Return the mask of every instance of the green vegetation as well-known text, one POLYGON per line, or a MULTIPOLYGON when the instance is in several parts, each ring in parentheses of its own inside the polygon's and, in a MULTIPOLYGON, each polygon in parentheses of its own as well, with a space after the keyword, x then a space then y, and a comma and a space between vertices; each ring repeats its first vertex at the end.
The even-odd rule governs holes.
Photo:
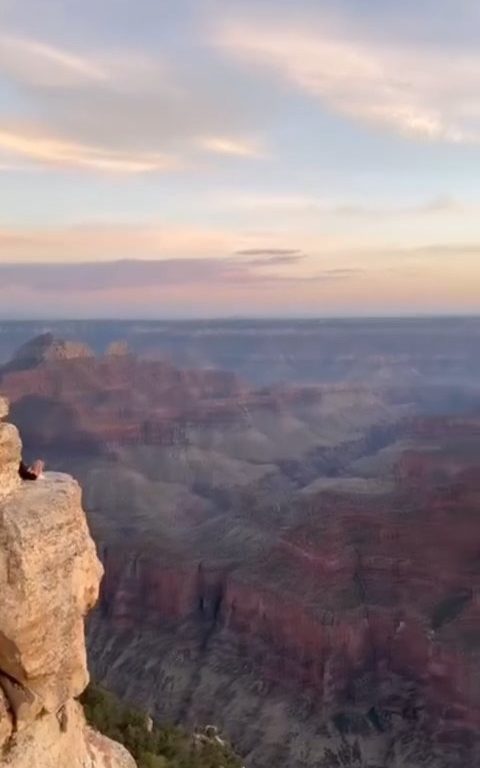
POLYGON ((160 727, 151 723, 146 715, 138 710, 121 702, 115 695, 91 683, 81 698, 87 720, 91 726, 108 737, 123 744, 130 752, 137 762, 138 768, 241 768, 241 763, 229 747, 216 738, 214 729, 191 735, 176 727, 160 727))

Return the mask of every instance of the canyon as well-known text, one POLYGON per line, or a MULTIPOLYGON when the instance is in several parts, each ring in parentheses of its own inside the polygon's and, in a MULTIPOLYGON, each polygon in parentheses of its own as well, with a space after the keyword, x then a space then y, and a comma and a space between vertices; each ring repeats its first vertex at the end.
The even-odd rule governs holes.
POLYGON ((434 368, 420 370, 409 360, 378 357, 368 377, 361 355, 339 376, 345 350, 341 349, 324 379, 311 375, 265 385, 267 365, 250 379, 251 361, 227 371, 203 366, 179 368, 171 360, 142 357, 122 343, 101 354, 90 347, 45 334, 26 344, 0 371, 0 390, 12 400, 12 420, 21 428, 28 457, 40 452, 55 469, 74 473, 84 488, 86 510, 105 570, 99 605, 89 621, 89 653, 95 678, 161 720, 194 725, 216 722, 251 766, 402 768, 473 768, 480 763, 480 479, 480 396, 477 384, 478 354, 470 359, 461 349, 442 382, 433 384, 434 368))

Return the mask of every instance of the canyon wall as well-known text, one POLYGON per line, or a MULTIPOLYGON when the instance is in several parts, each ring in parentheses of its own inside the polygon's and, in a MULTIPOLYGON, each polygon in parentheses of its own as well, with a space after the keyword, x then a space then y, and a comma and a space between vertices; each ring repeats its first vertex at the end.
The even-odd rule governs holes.
POLYGON ((220 524, 210 546, 198 537, 188 551, 169 556, 152 546, 105 544, 101 549, 106 571, 99 608, 92 617, 90 647, 94 672, 110 687, 150 708, 159 717, 193 723, 212 720, 220 725, 247 758, 248 766, 356 766, 364 768, 474 768, 480 762, 480 563, 478 512, 480 501, 479 437, 474 414, 458 433, 456 420, 442 419, 409 424, 410 435, 421 432, 422 442, 403 451, 391 467, 391 485, 383 493, 356 492, 340 477, 335 488, 297 495, 282 505, 231 512, 229 540, 223 539, 220 524), (233 556, 231 538, 238 540, 233 556))
MULTIPOLYGON (((403 520, 394 514, 395 499, 390 499, 392 518, 379 523, 379 509, 355 509, 354 501, 329 500, 332 519, 321 532, 312 523, 288 533, 261 562, 226 564, 193 561, 167 564, 154 555, 103 549, 107 574, 99 607, 91 619, 90 650, 94 672, 109 687, 149 708, 158 717, 192 723, 216 721, 248 759, 249 766, 380 766, 384 768, 474 768, 480 759, 480 691, 478 539, 473 536, 474 524, 464 519, 452 533, 445 516, 461 511, 467 498, 437 498, 422 511, 419 505, 413 513, 420 517, 414 533, 407 515, 403 520)), ((327 512, 328 498, 316 499, 316 516, 327 512)))
MULTIPOLYGON (((88 683, 84 629, 84 617, 97 600, 102 571, 81 505, 81 493, 78 485, 70 476, 50 473, 34 482, 20 482, 18 468, 21 456, 21 442, 16 428, 0 420, 0 763, 12 768, 135 768, 135 763, 123 747, 92 731, 86 724, 81 706, 76 700, 88 683)), ((0 397, 0 419, 8 415, 7 402, 0 397)))

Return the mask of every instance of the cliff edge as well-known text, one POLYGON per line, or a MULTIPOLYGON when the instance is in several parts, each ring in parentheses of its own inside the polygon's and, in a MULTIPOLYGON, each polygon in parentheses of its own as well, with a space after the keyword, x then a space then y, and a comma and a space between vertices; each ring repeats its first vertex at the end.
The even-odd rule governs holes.
POLYGON ((84 617, 97 600, 102 571, 81 505, 80 486, 68 475, 49 473, 36 482, 21 482, 18 476, 18 466, 21 455, 21 440, 15 427, 2 421, 8 413, 8 403, 0 398, 0 766, 18 768, 135 768, 135 761, 123 747, 93 731, 86 724, 81 705, 76 700, 88 683, 84 629, 84 617))

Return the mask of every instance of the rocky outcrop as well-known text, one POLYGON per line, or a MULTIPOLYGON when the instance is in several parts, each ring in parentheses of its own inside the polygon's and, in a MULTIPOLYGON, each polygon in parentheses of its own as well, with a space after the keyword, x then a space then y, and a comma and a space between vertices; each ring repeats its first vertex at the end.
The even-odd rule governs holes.
POLYGON ((14 370, 21 370, 35 367, 43 363, 65 360, 82 359, 94 357, 93 351, 85 344, 81 342, 68 341, 61 339, 55 338, 52 333, 48 332, 36 337, 21 346, 16 353, 9 364, 9 369, 14 370))
POLYGON ((108 346, 106 352, 106 356, 116 357, 120 356, 130 355, 130 350, 127 342, 122 340, 112 341, 108 346))
MULTIPOLYGON (((0 429, 2 452, 0 456, 0 599, 0 764, 14 768, 134 768, 134 761, 123 748, 93 733, 86 725, 81 706, 75 701, 88 682, 84 633, 84 617, 96 602, 102 571, 81 505, 81 497, 79 485, 70 476, 51 473, 35 482, 20 482, 17 476, 22 447, 15 428, 1 422, 0 429)), ((0 412, 4 418, 8 411, 7 402, 0 397, 0 412)))

